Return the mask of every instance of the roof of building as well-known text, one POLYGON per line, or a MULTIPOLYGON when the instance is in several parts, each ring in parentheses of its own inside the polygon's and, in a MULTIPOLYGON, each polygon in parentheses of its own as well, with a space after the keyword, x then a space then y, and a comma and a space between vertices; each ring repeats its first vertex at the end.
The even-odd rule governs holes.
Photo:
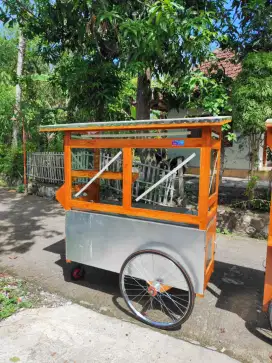
POLYGON ((199 68, 204 73, 209 71, 212 67, 216 67, 223 70, 226 76, 231 77, 229 78, 235 79, 241 71, 242 67, 241 63, 237 62, 235 55, 233 51, 226 49, 227 50, 217 49, 214 52, 214 53, 217 59, 209 61, 203 62, 199 68))

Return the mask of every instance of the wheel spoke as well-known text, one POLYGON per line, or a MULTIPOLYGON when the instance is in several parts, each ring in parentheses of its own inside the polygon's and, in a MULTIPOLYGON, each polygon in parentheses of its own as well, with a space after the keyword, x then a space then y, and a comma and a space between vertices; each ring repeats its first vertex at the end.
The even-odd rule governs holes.
POLYGON ((146 281, 150 281, 149 277, 148 279, 148 275, 149 275, 144 267, 143 267, 141 259, 140 260, 141 266, 144 272, 146 273, 147 277, 145 279, 146 281))
POLYGON ((144 278, 146 277, 144 277, 142 272, 137 268, 138 267, 134 265, 134 266, 139 273, 143 276, 143 280, 147 280, 146 281, 148 280, 144 278))
POLYGON ((159 300, 159 302, 166 311, 167 315, 173 320, 171 321, 175 321, 176 319, 174 312, 169 308, 167 307, 163 301, 161 296, 158 295, 159 299, 158 302, 159 300), (174 320, 173 318, 174 316, 174 320))
MULTIPOLYGON (((143 294, 140 300, 139 301, 141 300, 144 295, 146 295, 146 291, 143 291, 137 295, 132 299, 130 300, 132 301, 136 299, 136 298, 142 294, 143 294)), ((147 295, 148 295, 148 294, 147 293, 147 295)))
POLYGON ((130 277, 135 280, 136 283, 144 289, 145 289, 134 277, 130 277))
POLYGON ((135 286, 133 287, 137 286, 136 287, 138 286, 134 283, 135 284, 131 284, 125 281, 125 285, 128 286, 135 286))
MULTIPOLYGON (((144 310, 145 305, 151 300, 149 298, 144 305, 143 304, 141 312, 144 312, 144 310)), ((145 310, 146 312, 148 309, 145 310)), ((150 295, 149 294, 149 296, 150 296, 150 295)))
POLYGON ((142 288, 136 288, 132 289, 125 289, 128 291, 133 291, 142 290, 142 288))
POLYGON ((144 296, 150 296, 148 293, 146 294, 144 294, 138 302, 137 300, 137 303, 141 303, 140 302, 144 296))
POLYGON ((168 293, 168 294, 176 299, 183 301, 187 303, 188 303, 188 300, 178 297, 177 296, 179 295, 175 295, 168 293))
MULTIPOLYGON (((176 303, 170 296, 167 292, 168 291, 166 291, 162 288, 164 291, 167 297, 172 301, 173 301, 173 302, 180 311, 182 311, 182 313, 184 313, 178 306, 176 303)), ((187 308, 182 305, 182 304, 178 304, 184 307, 186 311, 187 308)))

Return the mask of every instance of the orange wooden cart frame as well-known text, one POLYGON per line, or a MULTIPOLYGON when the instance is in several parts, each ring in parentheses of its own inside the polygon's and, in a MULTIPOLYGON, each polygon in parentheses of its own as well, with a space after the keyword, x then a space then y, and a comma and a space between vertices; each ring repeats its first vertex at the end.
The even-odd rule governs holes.
POLYGON ((111 125, 110 123, 77 124, 46 126, 40 128, 40 132, 51 132, 60 131, 64 132, 64 165, 65 183, 57 192, 57 199, 66 210, 72 209, 94 211, 141 217, 156 220, 161 220, 191 224, 196 226, 201 230, 207 231, 206 244, 206 263, 208 256, 208 243, 212 243, 212 257, 207 267, 205 262, 205 272, 204 291, 214 269, 214 251, 216 232, 216 222, 218 199, 221 142, 222 134, 221 129, 223 125, 231 121, 231 117, 224 117, 215 122, 209 122, 208 118, 199 119, 196 123, 179 122, 172 121, 168 123, 165 119, 163 123, 151 122, 147 123, 138 121, 134 124, 130 122, 111 125), (190 215, 171 212, 133 208, 132 203, 132 184, 138 176, 132 172, 133 148, 200 148, 200 164, 198 208, 198 215, 190 215), (123 197, 122 206, 111 205, 87 201, 84 197, 72 200, 72 178, 92 177, 99 169, 100 148, 115 148, 122 149, 123 155, 123 173, 104 172, 100 177, 106 179, 116 179, 123 180, 123 197), (76 139, 71 137, 73 133, 78 134, 85 134, 89 132, 96 132, 101 133, 109 131, 120 132, 127 130, 131 131, 192 129, 195 128, 202 129, 201 137, 197 138, 164 137, 135 139, 131 138, 105 139, 98 138, 86 139, 76 139), (96 170, 92 171, 72 170, 72 150, 77 148, 88 148, 95 149, 94 166, 96 170), (215 190, 213 194, 209 195, 210 184, 211 150, 217 150, 215 185, 215 190), (213 132, 217 133, 217 138, 212 137, 213 132))
MULTIPOLYGON (((270 303, 272 300, 272 200, 271 198, 270 213, 270 223, 268 233, 267 254, 266 261, 265 278, 264 287, 263 308, 264 311, 267 311, 270 303)), ((267 145, 268 147, 272 148, 272 122, 267 121, 267 141, 267 145)))

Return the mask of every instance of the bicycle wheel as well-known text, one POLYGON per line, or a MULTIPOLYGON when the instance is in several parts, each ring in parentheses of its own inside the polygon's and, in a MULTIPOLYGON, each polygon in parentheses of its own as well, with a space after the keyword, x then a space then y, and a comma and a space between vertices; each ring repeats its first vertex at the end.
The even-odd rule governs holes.
POLYGON ((136 316, 140 320, 154 327, 164 329, 171 329, 179 326, 187 320, 193 310, 195 294, 191 281, 185 270, 178 262, 168 255, 162 252, 154 250, 143 250, 134 253, 128 257, 121 268, 119 280, 120 288, 122 294, 129 308, 136 316))

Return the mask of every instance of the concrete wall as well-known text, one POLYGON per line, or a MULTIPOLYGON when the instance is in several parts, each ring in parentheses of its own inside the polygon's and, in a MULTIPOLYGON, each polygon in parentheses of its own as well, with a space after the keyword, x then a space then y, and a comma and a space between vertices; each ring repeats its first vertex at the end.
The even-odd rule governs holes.
MULTIPOLYGON (((236 133, 238 138, 237 142, 233 142, 233 147, 227 147, 225 153, 225 168, 230 169, 249 170, 249 151, 247 139, 239 137, 239 134, 236 133)), ((200 155, 199 149, 169 149, 168 152, 169 158, 170 158, 182 155, 186 157, 192 154, 192 152, 196 152, 197 157, 192 160, 187 166, 194 167, 199 167, 199 153, 200 155)), ((188 112, 189 111, 183 110, 178 111, 173 109, 168 114, 168 118, 183 117, 187 116, 188 112)), ((190 110, 190 114, 201 115, 202 110, 190 110)), ((262 150, 259 155, 262 156, 262 150)))

